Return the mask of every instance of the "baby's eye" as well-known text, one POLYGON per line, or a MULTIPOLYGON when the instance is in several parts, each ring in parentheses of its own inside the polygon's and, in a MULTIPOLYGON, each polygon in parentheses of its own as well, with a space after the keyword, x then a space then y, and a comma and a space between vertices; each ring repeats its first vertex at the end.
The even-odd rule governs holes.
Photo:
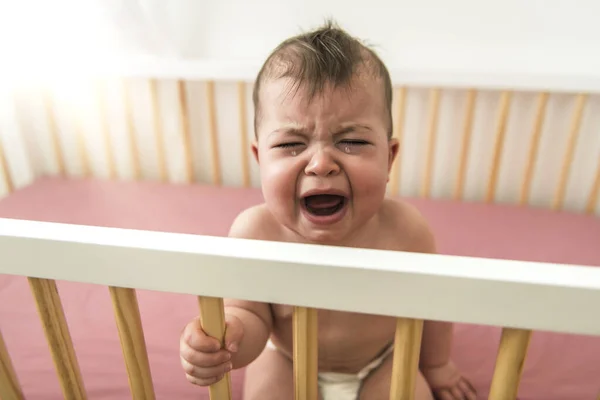
POLYGON ((282 148, 289 148, 302 145, 302 143, 298 142, 291 142, 289 143, 283 143, 275 146, 275 147, 282 148))
POLYGON ((350 146, 359 145, 364 145, 368 144, 368 142, 363 140, 351 139, 353 140, 347 139, 342 141, 341 140, 341 144, 346 145, 352 145, 350 146))

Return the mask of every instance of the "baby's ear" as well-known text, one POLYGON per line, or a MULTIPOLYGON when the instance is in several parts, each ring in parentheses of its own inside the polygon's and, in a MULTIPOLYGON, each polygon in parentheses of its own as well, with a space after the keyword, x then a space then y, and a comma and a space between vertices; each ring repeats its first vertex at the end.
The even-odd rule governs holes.
POLYGON ((388 173, 390 173, 394 162, 398 154, 399 150, 399 143, 398 139, 394 138, 390 138, 392 139, 389 139, 389 147, 388 168, 388 173))
POLYGON ((251 145, 252 151, 254 157, 257 162, 258 163, 259 163, 258 146, 258 144, 256 140, 254 140, 251 145))

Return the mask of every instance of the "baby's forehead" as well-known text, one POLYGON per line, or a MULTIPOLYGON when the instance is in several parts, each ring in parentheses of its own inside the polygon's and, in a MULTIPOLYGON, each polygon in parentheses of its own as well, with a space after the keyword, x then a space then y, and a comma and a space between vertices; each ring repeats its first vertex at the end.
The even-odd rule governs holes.
POLYGON ((382 92, 378 92, 377 85, 368 85, 344 87, 335 87, 331 86, 315 94, 311 97, 307 90, 300 87, 290 87, 291 82, 280 81, 276 80, 264 86, 264 95, 261 99, 261 121, 259 132, 266 134, 277 132, 308 133, 319 127, 318 131, 323 135, 327 132, 338 133, 349 127, 364 126, 366 130, 385 131, 387 123, 385 116, 386 110, 382 92))
POLYGON ((279 78, 265 81, 262 85, 260 96, 261 106, 271 107, 278 109, 289 107, 297 108, 310 107, 317 104, 321 107, 334 106, 360 110, 369 105, 375 105, 385 108, 384 95, 384 88, 381 79, 357 79, 345 84, 338 85, 328 82, 321 88, 315 90, 307 84, 301 81, 290 78, 279 78))

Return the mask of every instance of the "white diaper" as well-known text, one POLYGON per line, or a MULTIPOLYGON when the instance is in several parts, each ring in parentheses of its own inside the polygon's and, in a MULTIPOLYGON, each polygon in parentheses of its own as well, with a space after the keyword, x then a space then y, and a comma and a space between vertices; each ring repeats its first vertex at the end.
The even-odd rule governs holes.
MULTIPOLYGON (((355 374, 331 372, 322 372, 318 374, 318 380, 319 390, 323 400, 357 400, 363 381, 372 371, 380 366, 385 360, 387 356, 393 352, 393 342, 378 356, 365 367, 355 374)), ((267 343, 267 348, 277 350, 276 346, 269 340, 267 343)))

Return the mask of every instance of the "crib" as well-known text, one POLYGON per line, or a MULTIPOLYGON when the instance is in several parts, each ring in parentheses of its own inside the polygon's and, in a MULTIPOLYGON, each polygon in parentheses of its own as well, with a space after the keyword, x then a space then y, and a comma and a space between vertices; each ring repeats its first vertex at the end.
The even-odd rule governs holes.
POLYGON ((199 313, 205 330, 217 337, 223 337, 223 297, 296 305, 294 317, 294 379, 296 400, 316 400, 317 342, 316 308, 392 315, 398 318, 390 399, 412 399, 423 320, 455 321, 454 361, 475 384, 480 399, 600 400, 600 218, 600 81, 568 77, 466 75, 393 70, 395 134, 402 146, 390 180, 388 196, 401 196, 416 206, 430 222, 437 237, 440 254, 430 255, 241 240, 225 237, 236 213, 261 201, 257 169, 250 156, 252 116, 251 90, 254 71, 193 62, 134 66, 134 72, 87 77, 70 76, 53 85, 29 85, 6 93, 0 131, 0 399, 69 399, 240 398, 243 370, 235 370, 209 389, 189 385, 179 364, 178 341, 182 326, 199 313))

